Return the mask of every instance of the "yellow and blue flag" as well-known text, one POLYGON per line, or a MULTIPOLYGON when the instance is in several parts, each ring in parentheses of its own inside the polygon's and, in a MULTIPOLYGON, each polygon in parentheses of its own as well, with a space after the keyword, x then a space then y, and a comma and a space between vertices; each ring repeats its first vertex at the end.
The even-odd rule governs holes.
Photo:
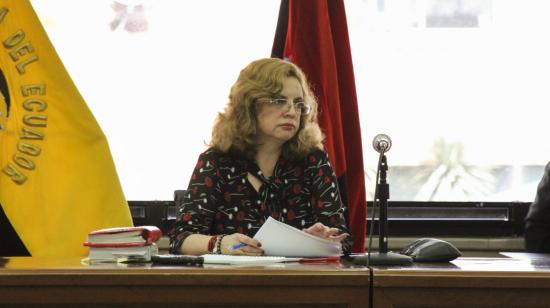
POLYGON ((129 208, 122 191, 106 138, 94 117, 69 76, 28 0, 0 0, 0 202, 0 206, 23 244, 32 256, 70 256, 85 255, 88 251, 82 244, 86 239, 87 232, 97 229, 119 226, 132 226, 129 208))

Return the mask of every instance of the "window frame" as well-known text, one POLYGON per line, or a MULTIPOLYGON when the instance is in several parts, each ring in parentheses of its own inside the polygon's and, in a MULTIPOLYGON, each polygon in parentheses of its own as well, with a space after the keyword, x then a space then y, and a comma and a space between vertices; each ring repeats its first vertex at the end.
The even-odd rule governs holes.
MULTIPOLYGON (((522 237, 524 233, 524 219, 529 209, 531 202, 428 202, 406 201, 388 201, 388 237, 433 237, 437 236, 454 237, 522 237), (449 219, 454 216, 462 216, 461 218, 449 219), (484 215, 475 215, 481 213, 482 210, 484 215)), ((135 225, 154 225, 159 227, 167 235, 176 216, 176 209, 174 201, 128 201, 133 220, 135 225)), ((371 226, 373 205, 372 201, 367 201, 367 227, 366 236, 368 236, 371 226)), ((374 219, 374 237, 378 241, 378 218, 374 219)))

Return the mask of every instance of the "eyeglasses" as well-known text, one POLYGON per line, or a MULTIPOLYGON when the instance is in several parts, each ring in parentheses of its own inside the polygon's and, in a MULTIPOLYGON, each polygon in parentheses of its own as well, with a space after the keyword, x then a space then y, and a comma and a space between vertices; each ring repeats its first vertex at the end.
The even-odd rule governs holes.
POLYGON ((311 106, 307 105, 304 101, 292 101, 286 98, 266 98, 264 99, 260 99, 259 101, 261 102, 268 103, 272 105, 281 109, 287 108, 289 106, 293 106, 296 111, 301 115, 308 115, 311 111, 311 106))

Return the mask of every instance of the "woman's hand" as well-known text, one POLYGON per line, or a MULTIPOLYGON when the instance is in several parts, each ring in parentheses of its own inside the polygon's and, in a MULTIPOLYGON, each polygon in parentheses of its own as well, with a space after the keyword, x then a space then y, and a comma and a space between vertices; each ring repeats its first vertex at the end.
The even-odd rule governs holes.
POLYGON ((303 229, 303 231, 309 234, 316 236, 333 241, 340 242, 342 241, 350 235, 346 233, 340 234, 339 235, 340 230, 337 228, 331 228, 319 222, 306 229, 303 229))
POLYGON ((240 233, 236 233, 224 236, 221 242, 221 254, 246 255, 255 255, 253 256, 263 255, 264 253, 263 249, 260 248, 262 243, 245 235, 240 233), (233 246, 240 243, 245 244, 243 247, 233 250, 229 249, 233 246))

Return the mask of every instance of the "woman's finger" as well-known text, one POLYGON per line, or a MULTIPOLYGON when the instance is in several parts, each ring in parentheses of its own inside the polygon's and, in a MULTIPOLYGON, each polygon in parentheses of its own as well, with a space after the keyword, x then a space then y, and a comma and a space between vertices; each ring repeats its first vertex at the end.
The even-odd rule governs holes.
POLYGON ((261 247, 261 243, 259 241, 249 237, 245 235, 242 235, 239 239, 239 241, 247 246, 254 247, 259 249, 261 247))
POLYGON ((330 236, 329 239, 333 241, 337 241, 340 242, 342 241, 350 235, 347 233, 342 233, 344 234, 330 236))
POLYGON ((316 223, 309 228, 308 229, 309 231, 314 232, 321 232, 326 228, 323 224, 318 222, 319 223, 316 223))
POLYGON ((340 233, 340 230, 337 228, 329 228, 327 232, 328 236, 332 236, 336 235, 340 233))
POLYGON ((254 251, 246 250, 248 251, 243 251, 243 254, 248 255, 253 255, 257 256, 264 255, 264 251, 260 250, 261 251, 254 251))

